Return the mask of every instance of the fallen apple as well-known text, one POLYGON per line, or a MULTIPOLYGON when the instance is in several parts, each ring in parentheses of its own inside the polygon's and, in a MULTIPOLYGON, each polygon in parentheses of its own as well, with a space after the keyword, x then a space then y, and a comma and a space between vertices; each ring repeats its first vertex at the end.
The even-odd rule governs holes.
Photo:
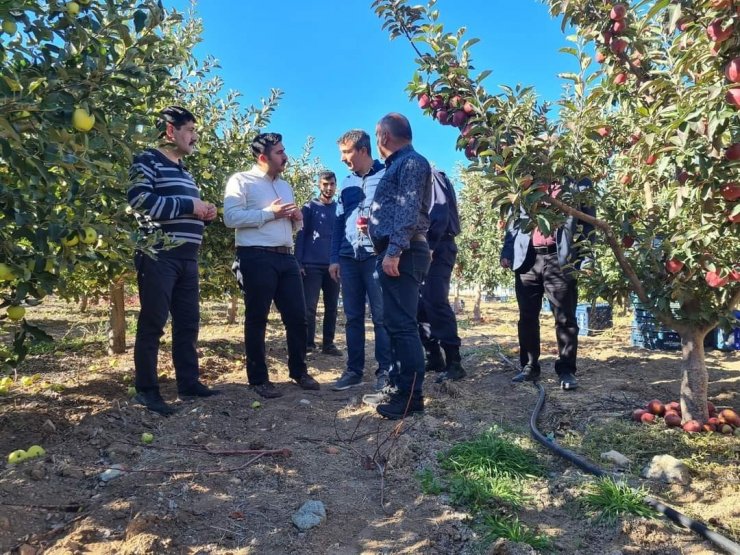
POLYGON ((690 420, 682 425, 683 430, 689 433, 697 433, 702 431, 702 425, 698 421, 694 420, 690 420))
POLYGON ((30 459, 33 458, 43 457, 46 453, 45 449, 39 445, 33 445, 26 450, 26 458, 30 459))
POLYGON ((681 416, 674 412, 666 413, 664 418, 665 422, 668 427, 681 427, 681 416))
POLYGON ((680 403, 676 401, 672 401, 670 402, 665 404, 665 406, 666 412, 671 411, 681 414, 681 412, 680 403))
POLYGON ((9 306, 6 311, 8 319, 15 321, 19 321, 24 317, 26 310, 25 308, 20 306, 15 305, 13 306, 9 306))
POLYGON ((724 420, 726 422, 735 427, 740 427, 740 416, 732 409, 723 409, 719 414, 719 418, 724 420))
POLYGON ((144 432, 143 434, 142 432, 141 439, 142 443, 147 444, 147 445, 153 443, 154 439, 154 435, 148 432, 144 432))
POLYGON ((645 412, 645 413, 641 415, 640 420, 642 423, 648 424, 652 424, 656 422, 656 419, 654 414, 647 412, 645 412))
POLYGON ((20 449, 12 452, 8 455, 8 464, 16 464, 26 459, 27 455, 25 450, 20 449))
POLYGON ((260 402, 256 400, 252 402, 251 407, 251 408, 256 409, 260 408, 262 406, 260 402))
POLYGON ((665 406, 660 400, 654 399, 648 403, 646 407, 649 412, 657 416, 662 416, 665 412, 665 406))
POLYGON ((728 435, 733 433, 733 427, 728 424, 722 424, 718 429, 721 433, 725 434, 729 434, 728 435))

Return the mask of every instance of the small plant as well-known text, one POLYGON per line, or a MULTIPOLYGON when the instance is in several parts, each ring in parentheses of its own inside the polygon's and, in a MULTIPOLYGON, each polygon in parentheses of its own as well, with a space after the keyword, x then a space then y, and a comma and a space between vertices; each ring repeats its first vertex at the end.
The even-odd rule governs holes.
POLYGON ((421 487, 422 493, 429 495, 439 495, 443 490, 442 484, 430 469, 427 468, 417 472, 415 476, 421 487))
POLYGON ((484 538, 487 544, 499 538, 504 538, 515 542, 528 544, 538 550, 545 550, 550 548, 550 541, 548 537, 544 535, 536 533, 520 522, 517 516, 488 515, 484 517, 481 525, 484 538))
POLYGON ((589 485, 583 502, 591 509, 598 512, 597 520, 604 520, 612 523, 618 518, 626 514, 631 514, 646 518, 655 518, 658 514, 644 503, 644 499, 647 492, 643 487, 637 490, 622 482, 616 482, 611 478, 607 477, 599 480, 589 485))

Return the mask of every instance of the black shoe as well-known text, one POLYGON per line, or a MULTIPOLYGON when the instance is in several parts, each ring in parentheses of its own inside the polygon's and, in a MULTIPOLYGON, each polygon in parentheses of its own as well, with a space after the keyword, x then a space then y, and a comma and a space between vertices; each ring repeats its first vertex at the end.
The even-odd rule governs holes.
POLYGON ((278 398, 283 396, 283 393, 278 390, 273 383, 269 382, 269 381, 262 384, 256 385, 250 385, 250 389, 254 390, 258 394, 262 397, 268 399, 278 398))
POLYGON ((332 344, 322 348, 321 353, 324 354, 331 356, 335 356, 339 357, 343 355, 342 351, 337 348, 336 345, 332 344))
POLYGON ((298 386, 305 390, 320 390, 320 384, 312 377, 306 373, 294 380, 298 386))
POLYGON ((220 395, 223 391, 216 389, 211 389, 198 381, 191 387, 177 393, 180 399, 192 399, 202 397, 208 397, 220 395))
POLYGON ((445 367, 445 362, 440 349, 438 345, 437 347, 431 349, 426 353, 427 357, 425 368, 425 372, 440 372, 444 371, 445 367))
POLYGON ((441 383, 448 380, 455 381, 460 380, 466 376, 466 373, 462 366, 460 362, 451 362, 447 368, 435 381, 435 383, 441 383))
POLYGON ((575 376, 572 373, 566 372, 559 375, 560 385, 563 390, 572 390, 577 388, 578 384, 575 376))
POLYGON ((136 403, 142 405, 148 409, 163 416, 169 416, 177 412, 175 408, 167 404, 160 395, 158 391, 148 391, 146 392, 139 392, 131 399, 136 403))
POLYGON ((397 386, 387 385, 385 387, 376 393, 372 394, 367 394, 362 397, 362 403, 374 408, 381 404, 386 403, 389 401, 392 395, 398 392, 397 386))
POLYGON ((539 378, 540 374, 540 370, 539 366, 525 365, 520 373, 512 378, 512 382, 517 383, 527 381, 531 381, 536 382, 539 378))
POLYGON ((411 395, 408 393, 397 392, 390 395, 388 402, 377 406, 376 411, 383 417, 394 420, 398 420, 416 413, 423 413, 424 409, 424 403, 423 396, 419 395, 411 395))

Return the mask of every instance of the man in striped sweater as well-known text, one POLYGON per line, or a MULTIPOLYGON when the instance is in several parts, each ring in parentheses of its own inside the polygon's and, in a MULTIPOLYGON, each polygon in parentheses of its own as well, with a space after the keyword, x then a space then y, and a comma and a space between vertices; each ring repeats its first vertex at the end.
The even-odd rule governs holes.
POLYGON ((135 157, 130 172, 131 184, 127 196, 143 234, 162 233, 165 240, 154 245, 156 258, 138 249, 135 256, 140 303, 134 352, 136 394, 134 401, 166 417, 176 411, 160 395, 157 372, 157 360, 160 341, 169 313, 172 317, 172 356, 180 398, 209 397, 219 392, 200 383, 196 349, 199 327, 199 292, 197 256, 205 226, 217 216, 216 206, 200 199, 199 188, 182 164, 183 158, 192 153, 198 137, 193 114, 181 107, 171 106, 161 112, 158 124, 161 142, 158 148, 147 149, 135 157))

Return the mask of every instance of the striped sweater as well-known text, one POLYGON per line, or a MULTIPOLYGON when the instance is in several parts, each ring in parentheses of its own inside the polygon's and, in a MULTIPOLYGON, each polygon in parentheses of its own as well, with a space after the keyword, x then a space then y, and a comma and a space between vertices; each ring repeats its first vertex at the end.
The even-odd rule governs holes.
POLYGON ((160 230, 179 245, 174 248, 159 251, 160 256, 188 259, 196 259, 203 234, 204 222, 193 215, 194 204, 192 199, 199 198, 199 190, 192 176, 179 164, 173 162, 156 149, 147 149, 134 158, 130 171, 131 185, 127 193, 128 203, 134 211, 140 228, 147 234, 160 230))

